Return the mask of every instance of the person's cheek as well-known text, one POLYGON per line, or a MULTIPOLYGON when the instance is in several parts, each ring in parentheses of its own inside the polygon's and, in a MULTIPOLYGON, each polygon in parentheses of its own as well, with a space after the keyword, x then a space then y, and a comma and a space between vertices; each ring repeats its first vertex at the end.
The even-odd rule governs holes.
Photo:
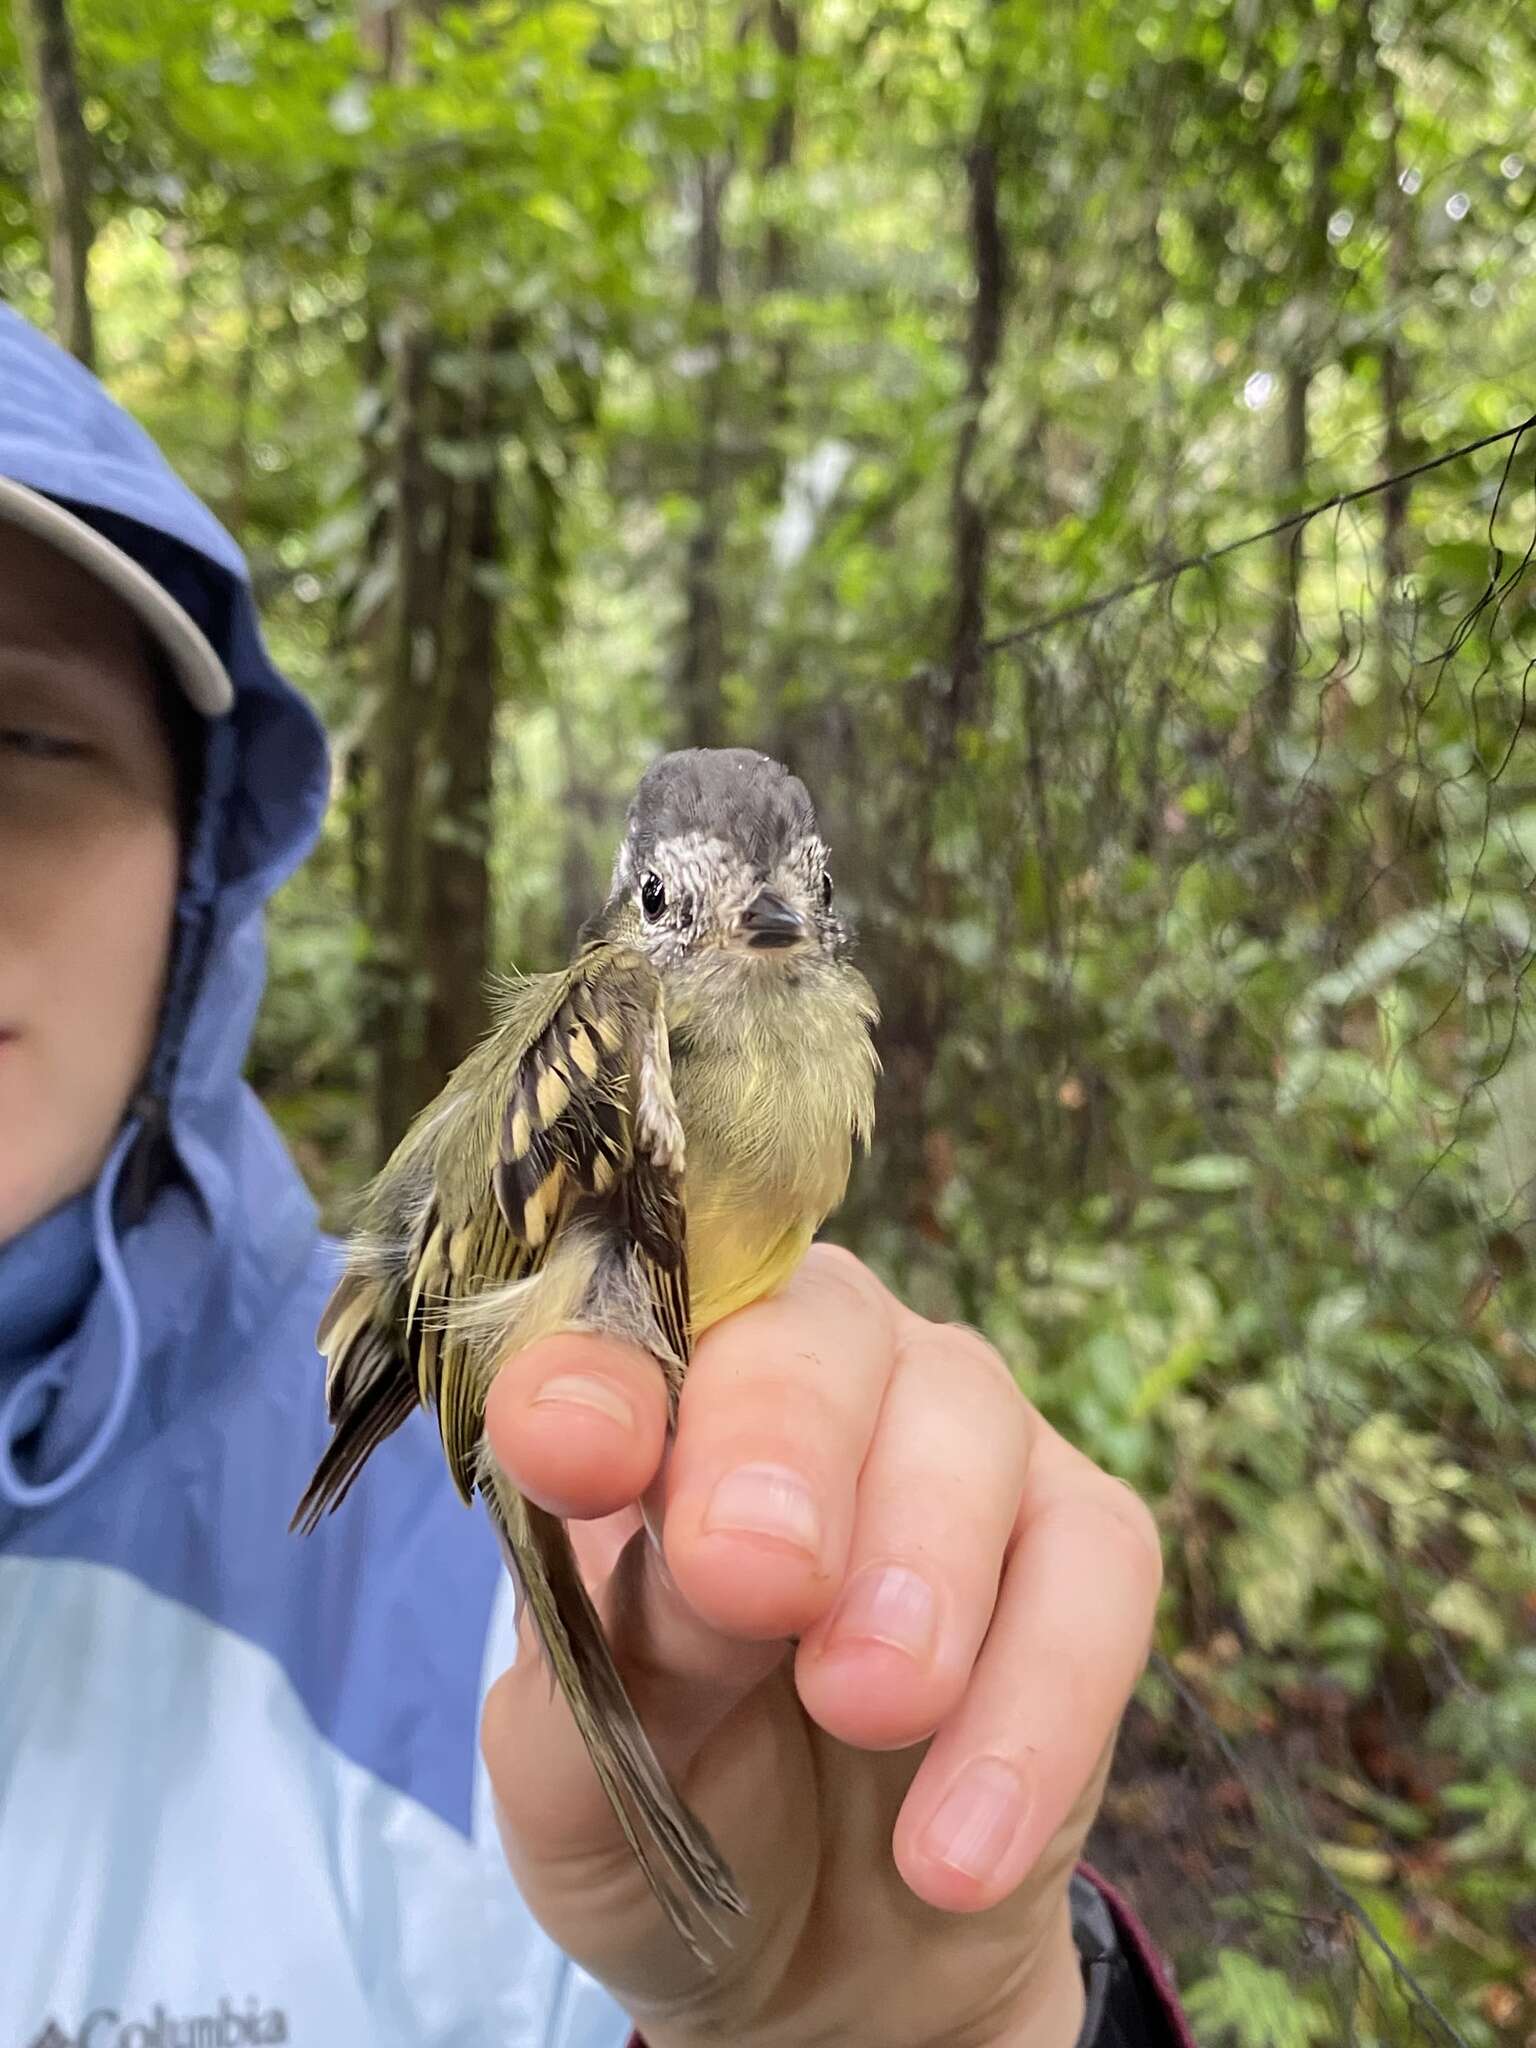
POLYGON ((169 961, 178 871, 178 846, 173 820, 151 813, 117 835, 109 859, 94 864, 92 919, 95 928, 87 1031, 77 1048, 82 1091, 93 1107, 88 1142, 94 1175, 146 1069, 156 1040, 169 961))
POLYGON ((16 1141, 0 1179, 0 1243, 89 1186, 99 1171, 144 1072, 156 1035, 169 955, 178 868, 175 821, 155 808, 131 814, 79 812, 68 834, 61 830, 13 861, 0 905, 0 941, 15 968, 22 1033, 0 1056, 0 1102, 16 1141))
POLYGON ((34 793, 25 781, 0 769, 0 803, 6 807, 0 834, 0 1022, 8 1031, 0 1052, 0 1244, 20 1233, 63 1198, 70 1173, 66 1079, 59 1040, 74 1010, 73 992, 56 986, 59 924, 69 908, 63 877, 66 843, 57 832, 40 827, 34 793))

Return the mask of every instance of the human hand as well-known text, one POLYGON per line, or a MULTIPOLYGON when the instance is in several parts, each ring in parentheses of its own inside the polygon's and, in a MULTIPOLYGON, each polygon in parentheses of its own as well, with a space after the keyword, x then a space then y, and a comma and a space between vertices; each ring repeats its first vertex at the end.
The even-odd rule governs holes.
POLYGON ((674 1784, 713 1835, 751 1904, 710 1976, 668 1928, 619 1830, 574 1724, 529 1638, 487 1702, 483 1740, 510 1863, 530 1907, 557 1943, 611 1990, 653 2048, 769 2048, 820 2041, 888 2048, 1071 2048, 1082 2020, 1082 1989, 1068 1920, 1067 1885, 1102 1792, 1117 1727, 1147 1650, 1162 1568, 1152 1517, 1137 1498, 1066 1443, 1024 1399, 996 1354, 975 1333, 917 1318, 846 1252, 816 1246, 783 1293, 736 1314, 700 1339, 667 1458, 661 1370, 645 1352, 583 1334, 548 1339, 509 1360, 492 1390, 485 1420, 494 1452, 517 1487, 566 1517, 624 1681, 674 1784), (660 1508, 664 1559, 641 1527, 640 1498, 660 1508), (560 1395, 573 1377, 600 1389, 585 1401, 560 1395))

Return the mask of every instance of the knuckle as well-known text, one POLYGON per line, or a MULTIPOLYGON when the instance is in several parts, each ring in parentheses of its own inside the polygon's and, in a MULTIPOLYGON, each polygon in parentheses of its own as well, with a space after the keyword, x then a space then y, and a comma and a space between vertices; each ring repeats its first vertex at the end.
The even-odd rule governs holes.
POLYGON ((885 1315, 883 1291, 869 1270, 853 1253, 839 1245, 817 1242, 807 1252, 801 1270, 822 1298, 832 1297, 834 1305, 862 1317, 885 1315))
POLYGON ((845 1286, 863 1298, 870 1292, 870 1275, 863 1263, 847 1248, 832 1242, 819 1240, 811 1245, 805 1256, 804 1269, 819 1280, 829 1284, 845 1286))
POLYGON ((1011 1370, 996 1347, 971 1325, 950 1323, 940 1326, 946 1346, 980 1375, 1006 1390, 1022 1402, 1023 1397, 1011 1370))
POLYGON ((1100 1511, 1138 1573, 1150 1585, 1154 1601, 1162 1585, 1164 1565, 1160 1533, 1153 1512, 1128 1483, 1105 1473, 1097 1501, 1100 1511))
POLYGON ((1149 1618, 1155 1609, 1163 1578, 1162 1546, 1157 1524, 1149 1508, 1128 1484, 1094 1467, 1091 1480, 1055 1497, 1042 1511, 1040 1516, 1074 1546, 1091 1549, 1096 1572, 1112 1572, 1119 1584, 1133 1589, 1146 1606, 1149 1618))

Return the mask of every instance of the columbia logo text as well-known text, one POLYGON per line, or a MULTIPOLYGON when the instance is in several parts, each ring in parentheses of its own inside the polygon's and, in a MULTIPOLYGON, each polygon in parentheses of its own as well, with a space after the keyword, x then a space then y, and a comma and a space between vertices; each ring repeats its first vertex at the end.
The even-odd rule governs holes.
POLYGON ((256 2044, 285 2043, 290 2039, 286 2015, 280 2008, 265 2007, 254 1996, 238 2007, 226 1997, 220 1999, 217 2011, 176 2017, 158 2003, 149 2016, 126 2016, 107 2006, 91 2011, 74 2034, 69 2033, 51 2016, 25 2048, 256 2048, 256 2044))

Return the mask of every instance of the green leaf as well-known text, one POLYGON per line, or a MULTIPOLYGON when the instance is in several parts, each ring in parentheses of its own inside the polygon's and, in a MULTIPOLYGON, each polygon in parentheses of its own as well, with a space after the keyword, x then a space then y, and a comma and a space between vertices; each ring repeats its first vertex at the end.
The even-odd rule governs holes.
POLYGON ((1216 1193, 1231 1192, 1253 1185, 1255 1167, 1250 1159, 1238 1155, 1204 1154, 1158 1167, 1152 1177, 1161 1186, 1187 1192, 1216 1193))
POLYGON ((1498 1656, 1506 1648, 1507 1636, 1503 1620, 1487 1597, 1467 1579, 1449 1579, 1429 1602, 1427 1611, 1431 1619, 1450 1632, 1476 1644, 1492 1656, 1498 1656))
POLYGON ((1309 2048, 1330 2038, 1329 2018, 1287 1976, 1238 1950, 1225 1948, 1218 1953, 1213 1971, 1190 1986, 1185 2002, 1190 2024, 1202 2040, 1228 2034, 1239 2048, 1309 2048))
POLYGON ((1247 1626, 1257 1642, 1269 1649, 1294 1638, 1301 1628, 1335 1541, 1328 1521, 1317 1502, 1305 1494, 1277 1501, 1262 1525, 1232 1539, 1228 1547, 1228 1564, 1235 1577, 1237 1600, 1247 1626))

